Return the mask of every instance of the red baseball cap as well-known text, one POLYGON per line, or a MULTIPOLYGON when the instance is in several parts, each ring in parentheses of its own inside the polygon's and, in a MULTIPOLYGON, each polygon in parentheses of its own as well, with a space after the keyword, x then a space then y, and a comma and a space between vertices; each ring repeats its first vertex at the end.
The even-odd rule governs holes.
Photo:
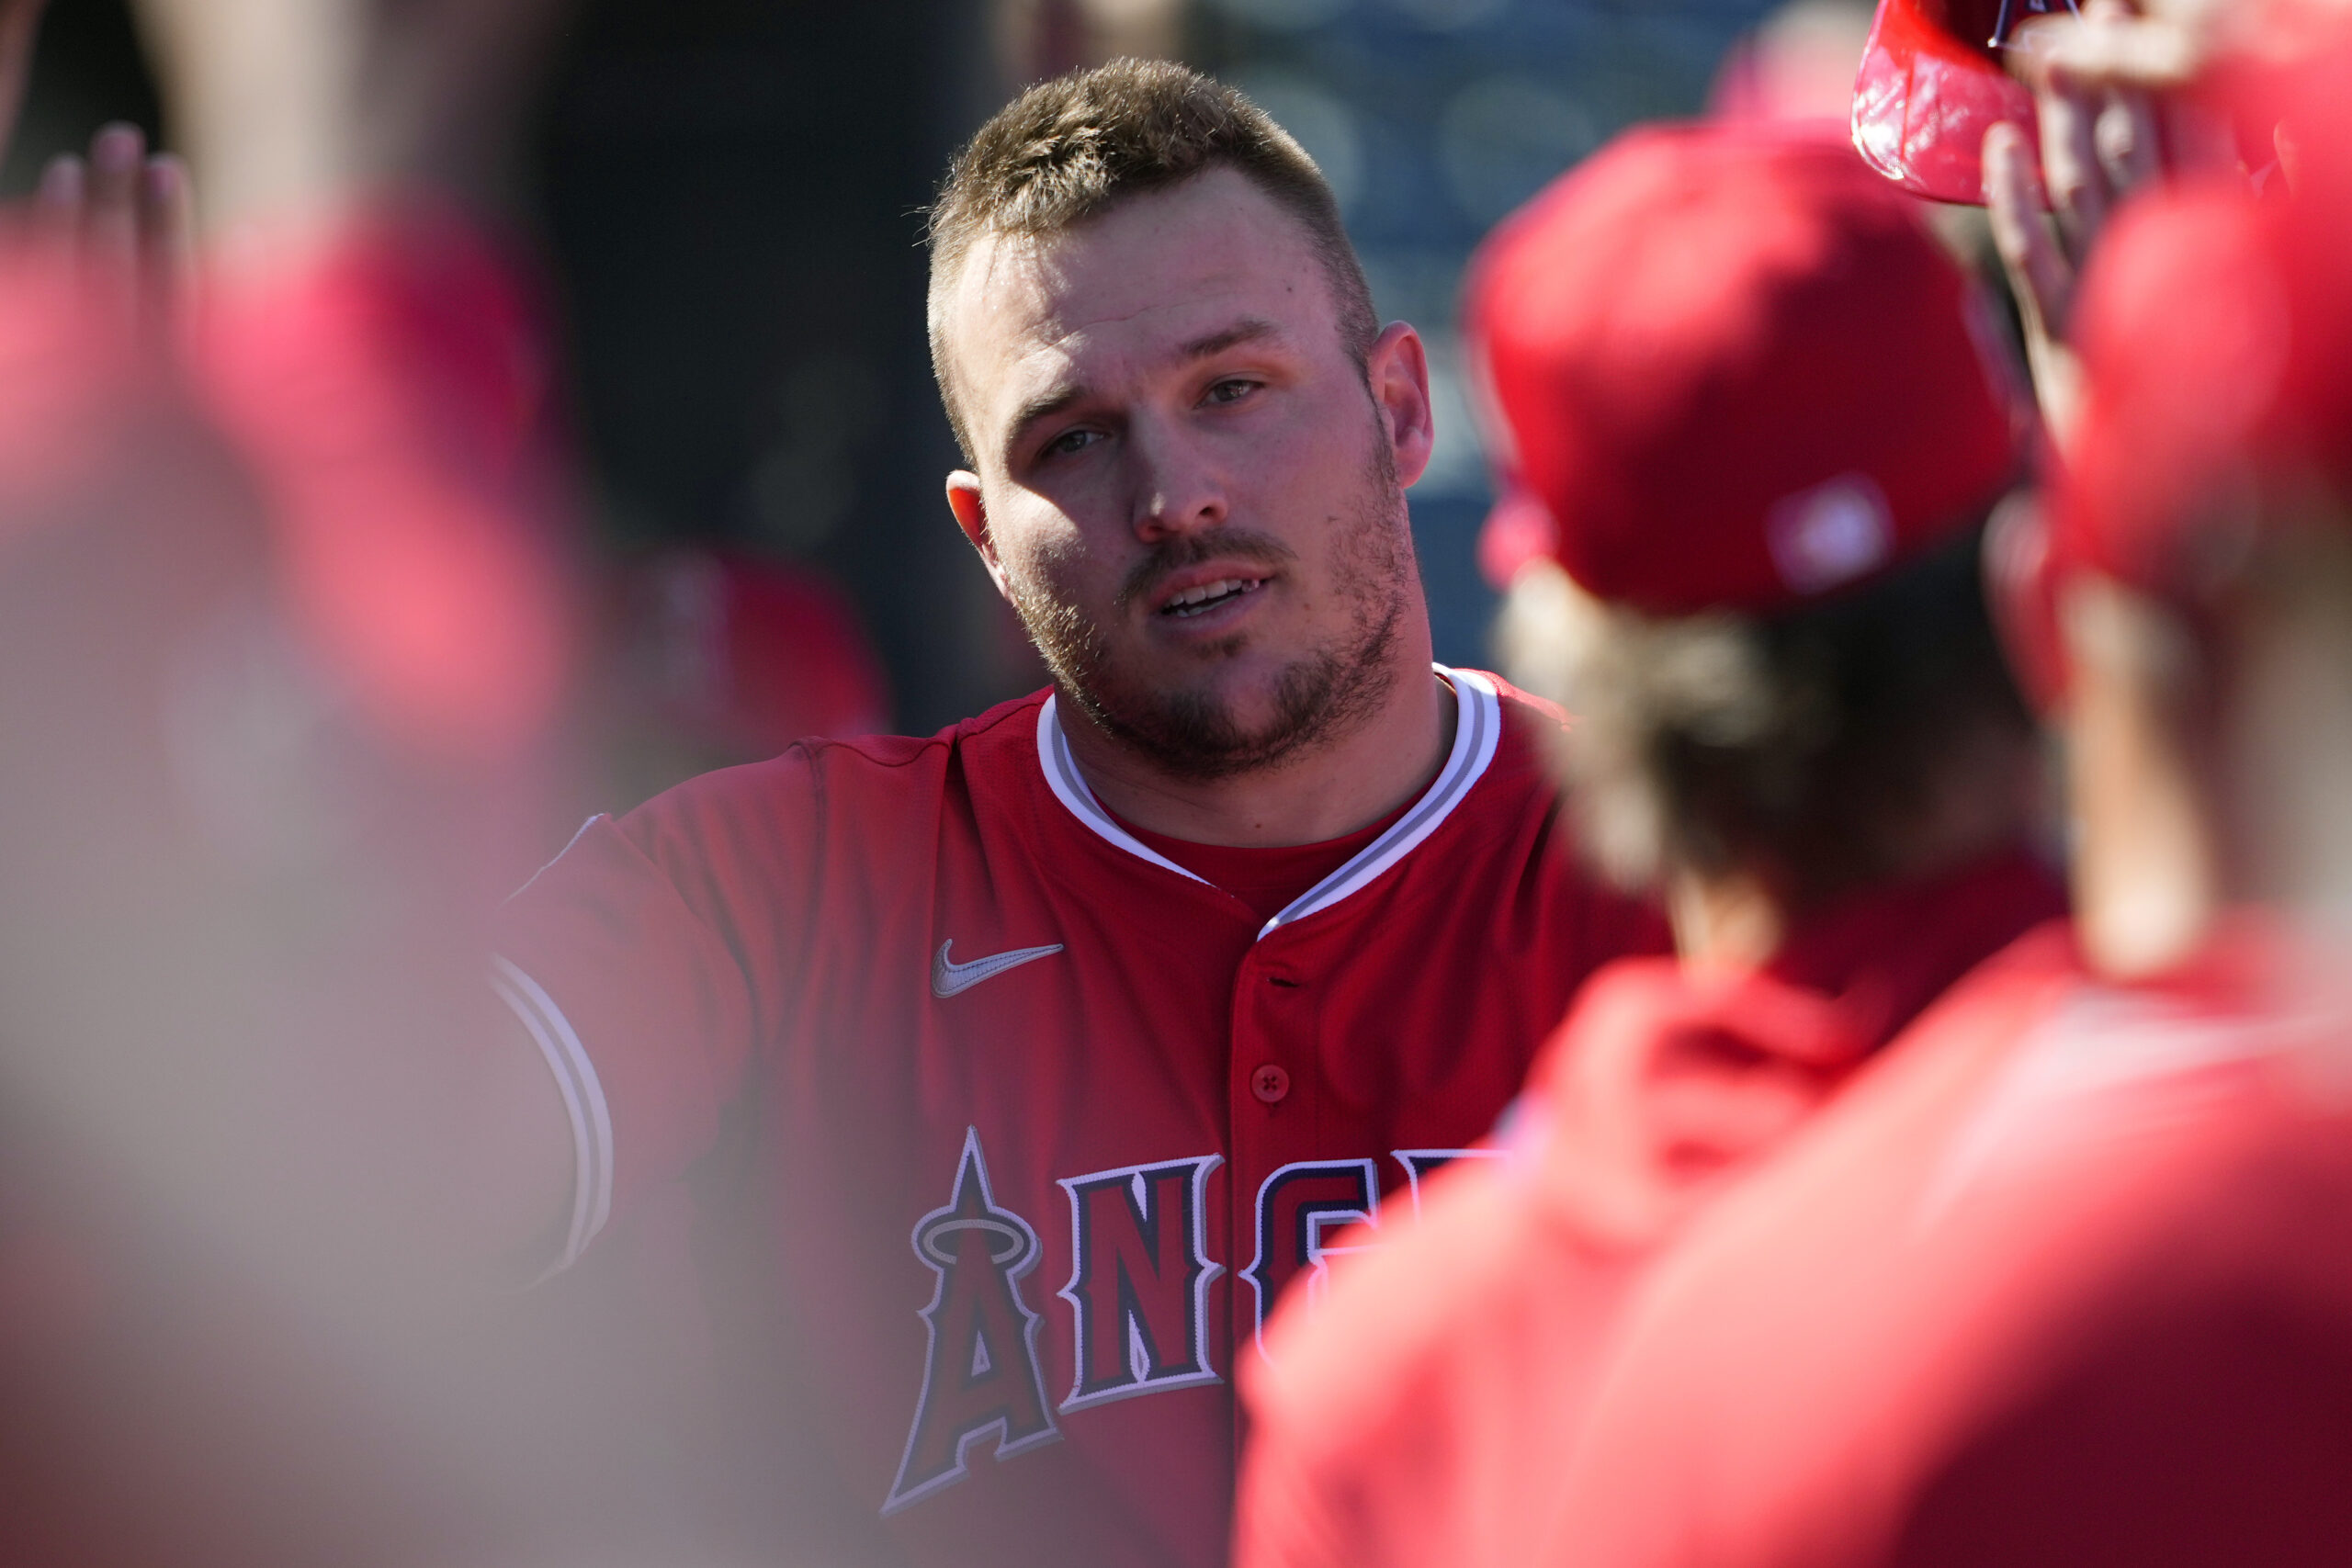
POLYGON ((2282 119, 2298 150, 2295 194, 2260 201, 2236 183, 2184 186, 2126 209, 2104 238, 2085 277, 2074 321, 2086 383, 2083 413, 2067 459, 2053 547, 2058 569, 2082 563, 2159 594, 2191 600, 2216 585, 2233 542, 2215 531, 2242 526, 2255 514, 2231 499, 2265 493, 2333 497, 2337 522, 2352 526, 2352 114, 2340 87, 2352 65, 2352 38, 2286 73, 2253 74, 2233 95, 2282 119))
POLYGON ((1473 261, 1465 320, 1514 483, 1550 514, 1555 556, 1589 592, 1657 615, 1782 608, 1860 581, 1967 526, 2019 468, 2020 402, 2016 382, 1968 279, 1926 231, 1911 200, 1871 173, 1840 140, 1779 127, 1696 126, 1644 129, 1620 138, 1506 221, 1473 261))
POLYGON ((2031 139, 2037 134, 2032 94, 2005 71, 1996 42, 2030 17, 2074 10, 2072 0, 1881 0, 1855 84, 1852 114, 1853 142, 1873 167, 1916 194, 1948 202, 1982 203, 1981 150, 1984 133, 2004 119, 2018 124, 2031 139))

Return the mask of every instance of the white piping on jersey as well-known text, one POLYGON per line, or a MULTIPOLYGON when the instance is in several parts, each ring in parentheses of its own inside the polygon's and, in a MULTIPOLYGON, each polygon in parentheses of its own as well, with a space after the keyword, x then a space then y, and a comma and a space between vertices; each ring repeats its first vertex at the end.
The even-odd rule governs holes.
MULTIPOLYGON (((1435 671, 1450 682, 1457 698, 1457 716, 1453 747, 1436 779, 1411 808, 1375 840, 1266 922, 1259 937, 1329 908, 1368 885, 1425 840, 1453 811, 1488 768, 1498 749, 1501 729, 1501 701, 1493 684, 1480 675, 1436 665, 1435 671)), ((1057 695, 1049 694, 1040 709, 1038 730, 1039 761, 1052 791, 1079 819, 1106 840, 1136 856, 1207 886, 1205 880, 1148 848, 1125 830, 1099 803, 1079 770, 1057 716, 1057 695)))
POLYGON ((532 874, 530 877, 502 902, 510 904, 521 897, 549 869, 560 861, 597 822, 608 819, 608 814, 597 813, 588 818, 567 841, 563 849, 532 874))
POLYGON ((532 1035, 553 1074, 571 1123, 575 1158, 572 1212, 562 1255, 538 1277, 541 1281, 572 1266, 608 1220, 612 1200, 614 1138, 607 1103, 593 1063, 573 1028, 548 993, 521 968, 503 957, 493 958, 493 988, 532 1035))

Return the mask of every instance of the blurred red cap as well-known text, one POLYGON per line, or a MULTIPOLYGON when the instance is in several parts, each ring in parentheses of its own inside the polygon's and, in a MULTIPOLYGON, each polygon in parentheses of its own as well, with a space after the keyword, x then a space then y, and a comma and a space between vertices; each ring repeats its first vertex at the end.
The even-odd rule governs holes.
POLYGON ((2006 119, 2036 135, 2036 114, 2030 92, 2006 73, 1992 39, 2029 17, 2073 9, 2068 0, 1882 0, 1855 83, 1852 113, 1853 141, 1871 165, 1912 192, 1947 202, 1982 203, 1980 151, 1986 130, 2006 119))
POLYGON ((2257 518, 2277 522, 2301 498, 2331 498, 2338 521, 2352 525, 2352 110, 2341 89, 2352 67, 2352 38, 2286 72, 2250 72, 2230 87, 2243 107, 2278 117, 2296 148, 2294 196, 2260 201, 2235 184, 2182 187, 2126 209, 2104 239, 2084 280, 2074 323, 2087 381, 2083 413, 2068 458, 2054 548, 2060 569, 2081 563, 2163 595, 2193 600, 2213 586, 2245 541, 2232 534, 2257 518), (2260 495, 2289 501, 2291 506, 2260 511, 2230 502, 2260 495))
POLYGON ((1589 592, 1655 614, 1773 610, 1860 581, 1969 525, 2018 467, 2015 386, 1966 278, 1922 226, 1911 202, 1833 140, 1770 128, 1693 127, 1646 129, 1621 138, 1509 220, 1474 260, 1465 305, 1466 324, 1501 422, 1509 468, 1554 525, 1553 554, 1589 592))

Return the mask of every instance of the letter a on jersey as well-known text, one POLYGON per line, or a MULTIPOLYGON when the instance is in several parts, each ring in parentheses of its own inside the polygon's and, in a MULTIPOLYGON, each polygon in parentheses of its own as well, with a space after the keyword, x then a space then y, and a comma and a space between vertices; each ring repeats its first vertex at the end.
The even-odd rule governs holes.
POLYGON ((1072 1392, 1060 1407, 1065 1412, 1139 1394, 1222 1381, 1210 1364, 1207 1288, 1222 1269, 1205 1257, 1205 1182, 1223 1156, 1213 1155, 1158 1164, 1123 1168, 1059 1181, 1072 1203, 1073 1270, 1069 1284, 1058 1292, 1075 1310, 1076 1373, 1072 1392))
POLYGON ((1040 1320, 1022 1298, 1020 1281, 1035 1266, 1041 1252, 1035 1233, 1019 1215, 995 1205, 977 1129, 968 1129, 949 1203, 922 1216, 911 1233, 915 1254, 938 1276, 933 1300, 922 1313, 930 1343, 922 1390, 899 1473, 882 1512, 890 1515, 967 1476, 967 1451, 979 1439, 993 1433, 999 1460, 1056 1439, 1059 1435, 1048 1409, 1035 1342, 1040 1320))

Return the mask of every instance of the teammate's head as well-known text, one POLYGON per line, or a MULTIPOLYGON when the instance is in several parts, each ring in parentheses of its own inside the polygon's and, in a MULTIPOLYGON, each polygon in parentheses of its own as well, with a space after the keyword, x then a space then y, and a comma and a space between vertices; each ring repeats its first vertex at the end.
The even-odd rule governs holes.
POLYGON ((2085 949, 2097 965, 2120 976, 2163 968, 2195 949, 2219 908, 2245 900, 2325 912, 2339 922, 2352 901, 2352 833, 2341 804, 2352 787, 2352 279, 2344 264, 2344 235, 2352 232, 2352 112, 2340 91, 2352 47, 2337 47, 2278 82, 2258 83, 2266 110, 2284 110, 2297 153, 2293 196, 2257 203, 2240 189, 2189 187, 2143 204, 2117 220, 2085 276, 2074 316, 2087 391, 2057 500, 2043 586, 2019 621, 2048 617, 2036 646, 2061 653, 2056 705, 2069 739, 2077 899, 2085 949))
POLYGON ((1629 135, 1539 197, 1494 239, 1474 269, 1467 316, 1516 483, 1550 523, 1551 565, 1519 577, 1502 630, 1513 678, 1559 699, 1577 716, 1565 755, 1588 846, 1613 875, 1635 887, 1736 875, 1761 881, 1792 911, 1873 880, 1937 870, 2015 836, 2030 794, 2033 739, 1986 622, 1975 563, 1976 529, 2018 466, 2011 374, 1975 321, 1970 288, 1903 198, 1840 145, 1805 133, 1691 127, 1629 135))
POLYGON ((1279 765, 1368 719, 1408 671, 1427 668, 1428 636, 1402 492, 1426 465, 1430 439, 1425 360, 1410 327, 1376 332, 1363 282, 1321 176, 1288 136, 1231 91, 1177 66, 1124 62, 1035 87, 983 129, 958 160, 934 217, 931 324, 941 384, 972 467, 949 477, 949 503, 1070 699, 1101 729, 1174 774, 1205 779, 1279 765))

